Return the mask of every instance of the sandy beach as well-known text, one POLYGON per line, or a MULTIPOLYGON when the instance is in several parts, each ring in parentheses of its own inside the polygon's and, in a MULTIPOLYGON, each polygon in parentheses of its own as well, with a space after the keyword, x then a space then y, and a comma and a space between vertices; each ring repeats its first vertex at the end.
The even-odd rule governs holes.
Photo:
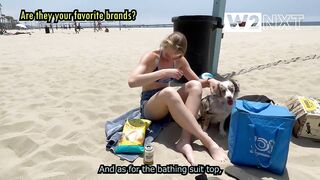
MULTIPOLYGON (((130 163, 105 150, 105 122, 131 109, 139 106, 141 88, 129 88, 127 78, 145 52, 158 48, 162 39, 172 32, 172 28, 136 29, 111 29, 109 33, 102 32, 94 33, 92 29, 86 29, 77 34, 72 30, 55 30, 55 34, 45 34, 43 30, 31 30, 33 35, 0 36, 0 179, 119 179, 193 179, 197 175, 161 174, 116 175, 96 174, 100 164, 109 165, 126 166, 130 163)), ((266 95, 281 105, 292 96, 297 95, 320 97, 320 27, 310 27, 295 28, 268 28, 259 33, 225 33, 222 41, 218 73, 223 74, 283 60, 300 59, 295 62, 274 66, 261 70, 256 70, 233 77, 240 83, 240 96, 255 94, 266 95)), ((320 143, 305 139, 291 137, 291 139, 286 171, 282 177, 264 171, 251 168, 236 168, 230 163, 219 163, 211 159, 198 139, 193 143, 195 159, 199 164, 218 165, 224 168, 234 168, 233 170, 244 174, 250 179, 320 179, 320 143)), ((178 138, 181 130, 175 123, 171 123, 161 133, 154 143, 155 151, 155 163, 163 165, 172 164, 189 165, 184 156, 175 151, 174 143, 178 138)), ((227 138, 217 137, 217 129, 212 127, 207 131, 227 151, 227 138)), ((224 174, 220 176, 208 175, 209 179, 234 179, 224 174)), ((143 158, 138 158, 133 164, 138 166, 143 164, 143 158)))

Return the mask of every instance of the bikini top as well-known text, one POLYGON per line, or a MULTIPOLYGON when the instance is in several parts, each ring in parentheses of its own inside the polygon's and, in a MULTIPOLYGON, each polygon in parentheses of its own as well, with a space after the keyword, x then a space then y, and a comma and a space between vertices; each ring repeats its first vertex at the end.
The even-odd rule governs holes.
MULTIPOLYGON (((159 79, 154 82, 163 83, 169 83, 175 79, 173 78, 161 78, 163 79, 159 79)), ((156 61, 157 65, 156 69, 152 72, 158 71, 156 70, 160 70, 159 65, 159 63, 161 59, 162 52, 161 50, 159 58, 156 59, 157 63, 156 61)), ((174 62, 173 60, 173 68, 175 68, 176 64, 175 60, 174 62)))

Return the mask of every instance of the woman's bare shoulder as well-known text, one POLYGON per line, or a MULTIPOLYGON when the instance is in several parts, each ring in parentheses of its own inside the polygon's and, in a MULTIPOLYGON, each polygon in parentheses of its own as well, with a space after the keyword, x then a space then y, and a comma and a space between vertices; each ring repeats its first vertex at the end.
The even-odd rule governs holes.
POLYGON ((141 63, 147 64, 151 64, 149 63, 154 64, 151 62, 155 62, 155 59, 158 58, 159 58, 159 51, 157 50, 153 50, 155 51, 149 51, 144 54, 141 58, 141 63))
POLYGON ((176 60, 176 64, 177 68, 181 68, 184 67, 189 66, 189 64, 187 60, 183 55, 182 57, 176 60))

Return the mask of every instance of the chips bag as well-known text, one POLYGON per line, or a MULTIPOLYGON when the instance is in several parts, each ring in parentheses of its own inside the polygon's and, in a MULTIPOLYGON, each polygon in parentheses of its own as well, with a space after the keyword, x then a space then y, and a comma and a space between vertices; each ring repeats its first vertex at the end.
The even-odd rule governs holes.
POLYGON ((122 153, 131 153, 136 154, 143 153, 144 151, 144 142, 146 130, 150 125, 152 121, 145 119, 130 119, 132 120, 127 120, 124 126, 121 139, 119 141, 118 145, 115 150, 116 155, 117 154, 122 153))

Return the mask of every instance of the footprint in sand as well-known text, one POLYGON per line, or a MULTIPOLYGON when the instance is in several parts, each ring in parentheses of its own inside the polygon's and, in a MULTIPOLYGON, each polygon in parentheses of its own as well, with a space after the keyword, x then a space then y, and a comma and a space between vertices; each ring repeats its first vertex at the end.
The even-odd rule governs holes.
POLYGON ((8 65, 3 65, 3 67, 0 67, 0 74, 9 75, 7 74, 12 74, 18 72, 22 72, 23 70, 22 66, 21 66, 17 64, 11 64, 13 65, 6 64, 8 65))
POLYGON ((127 109, 127 107, 123 105, 112 105, 108 107, 113 111, 111 112, 122 112, 127 109))
POLYGON ((79 96, 78 100, 79 98, 79 100, 83 100, 91 102, 93 102, 98 98, 94 95, 83 95, 79 96))
POLYGON ((82 155, 88 155, 89 153, 81 148, 78 143, 70 143, 68 144, 56 144, 51 147, 49 147, 49 152, 50 152, 55 155, 71 156, 82 155))
POLYGON ((56 107, 61 108, 61 107, 66 108, 70 108, 74 105, 72 104, 74 103, 68 101, 64 102, 61 104, 56 106, 56 107))
POLYGON ((39 146, 40 145, 27 136, 25 135, 21 135, 23 136, 19 136, 11 137, 6 139, 2 139, 0 142, 0 144, 4 145, 11 149, 18 157, 22 157, 27 155, 38 148, 39 146))
POLYGON ((98 118, 102 119, 106 119, 110 117, 110 114, 108 113, 101 113, 97 114, 98 118))
POLYGON ((80 140, 83 136, 84 135, 80 132, 73 131, 71 132, 70 132, 67 134, 62 138, 63 140, 72 141, 72 142, 80 140))
POLYGON ((43 103, 34 103, 29 105, 28 106, 27 104, 26 109, 31 109, 31 110, 41 107, 43 107, 47 104, 43 103))
POLYGON ((41 150, 41 151, 36 152, 31 156, 24 159, 23 160, 23 161, 21 165, 21 166, 26 167, 30 167, 38 165, 40 163, 45 162, 49 162, 57 158, 57 157, 53 155, 45 150, 41 150))
POLYGON ((79 115, 73 115, 77 117, 74 117, 72 122, 75 124, 80 125, 82 125, 84 123, 82 119, 79 117, 77 116, 79 115))
POLYGON ((1 125, 0 128, 0 136, 1 134, 16 133, 20 133, 30 129, 30 128, 34 126, 35 123, 32 121, 24 121, 22 122, 16 122, 11 124, 5 125, 1 125))
POLYGON ((98 113, 87 110, 80 110, 81 113, 85 115, 88 119, 89 120, 96 120, 97 118, 97 114, 98 113))
POLYGON ((41 114, 37 117, 40 117, 38 118, 45 121, 49 121, 50 120, 56 116, 56 113, 50 112, 42 114, 41 114))
POLYGON ((54 97, 58 97, 57 98, 62 96, 64 94, 62 92, 56 91, 51 91, 47 93, 54 97))
POLYGON ((5 117, 8 113, 7 111, 0 111, 0 115, 1 119, 5 117))
MULTIPOLYGON (((71 157, 63 156, 65 157, 60 157, 50 162, 42 164, 37 165, 37 171, 42 172, 42 173, 42 174, 35 174, 39 176, 32 176, 33 179, 77 179, 79 178, 75 178, 78 173, 79 176, 79 172, 96 172, 96 167, 92 166, 92 164, 87 162, 93 161, 91 157, 71 157), (43 172, 45 172, 45 174, 44 175, 43 172)), ((85 176, 81 173, 81 177, 85 177, 84 179, 91 179, 93 178, 89 176, 85 176)), ((88 174, 93 176, 89 173, 85 173, 88 174)))
POLYGON ((62 126, 60 125, 55 125, 54 127, 50 128, 47 132, 47 136, 50 138, 56 138, 62 135, 63 135, 63 133, 64 131, 62 126))

